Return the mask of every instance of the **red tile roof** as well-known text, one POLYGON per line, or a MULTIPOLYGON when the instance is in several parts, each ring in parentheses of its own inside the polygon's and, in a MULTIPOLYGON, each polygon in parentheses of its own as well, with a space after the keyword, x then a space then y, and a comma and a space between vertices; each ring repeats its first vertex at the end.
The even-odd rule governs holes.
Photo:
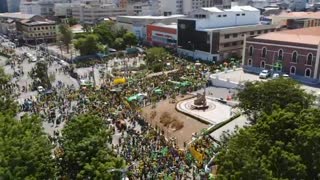
POLYGON ((320 27, 312 27, 308 28, 300 28, 302 29, 289 30, 274 32, 269 33, 258 36, 257 36, 253 39, 269 40, 283 42, 289 42, 302 44, 317 45, 320 43, 320 27))

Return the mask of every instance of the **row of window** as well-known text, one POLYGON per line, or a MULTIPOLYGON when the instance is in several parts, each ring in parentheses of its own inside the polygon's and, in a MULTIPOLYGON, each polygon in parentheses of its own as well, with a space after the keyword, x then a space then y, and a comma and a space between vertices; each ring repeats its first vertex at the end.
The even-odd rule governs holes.
MULTIPOLYGON (((237 42, 234 42, 230 43, 226 43, 225 42, 224 47, 236 46, 240 44, 239 43, 237 42)), ((241 45, 243 45, 243 41, 240 42, 241 45)))
POLYGON ((40 27, 29 27, 28 29, 29 31, 44 30, 51 30, 55 29, 55 26, 47 26, 43 27, 44 26, 40 27))
MULTIPOLYGON (((245 33, 235 33, 231 34, 225 34, 224 38, 227 39, 228 39, 232 36, 234 38, 238 38, 236 37, 241 36, 243 37, 245 33)), ((262 32, 264 33, 268 33, 269 31, 270 30, 265 30, 261 31, 263 30, 260 30, 256 31, 251 31, 249 32, 250 36, 256 35, 256 34, 258 35, 262 33, 262 32)), ((274 32, 276 30, 272 29, 271 28, 270 32, 274 32)))
MULTIPOLYGON (((291 62, 296 63, 297 63, 299 58, 298 58, 299 56, 297 51, 293 51, 292 53, 291 62)), ((308 65, 312 65, 313 58, 313 54, 312 53, 308 53, 307 58, 305 64, 308 65)), ((284 55, 283 55, 284 53, 282 49, 279 49, 277 55, 277 60, 283 60, 284 55)), ((262 49, 261 56, 262 58, 266 58, 267 54, 267 48, 265 47, 263 48, 262 49)), ((250 46, 249 49, 249 56, 253 56, 254 50, 253 46, 250 46)))
MULTIPOLYGON (((227 17, 227 15, 225 14, 221 15, 217 15, 218 18, 223 17, 227 17)), ((236 14, 236 16, 241 16, 239 15, 244 16, 247 14, 243 13, 241 14, 236 14)))
MULTIPOLYGON (((306 68, 305 71, 304 76, 310 78, 312 73, 312 70, 310 68, 306 68)), ((295 66, 291 66, 290 69, 290 75, 295 75, 296 73, 296 68, 295 66)), ((266 65, 265 61, 261 61, 260 64, 260 68, 261 68, 265 69, 265 65, 266 65)), ((252 59, 249 59, 248 62, 248 66, 252 66, 252 59)), ((277 69, 280 70, 281 72, 281 69, 277 69)))
POLYGON ((57 34, 54 32, 48 32, 50 33, 46 32, 48 33, 33 33, 29 34, 29 37, 36 37, 49 36, 53 36, 57 34))

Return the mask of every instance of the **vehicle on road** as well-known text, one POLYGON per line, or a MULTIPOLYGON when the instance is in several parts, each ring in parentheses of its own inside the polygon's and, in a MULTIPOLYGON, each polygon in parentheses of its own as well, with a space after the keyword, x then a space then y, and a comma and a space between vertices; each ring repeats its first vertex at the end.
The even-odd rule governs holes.
POLYGON ((262 79, 268 79, 266 78, 270 77, 270 71, 268 70, 262 70, 259 74, 259 78, 262 79))

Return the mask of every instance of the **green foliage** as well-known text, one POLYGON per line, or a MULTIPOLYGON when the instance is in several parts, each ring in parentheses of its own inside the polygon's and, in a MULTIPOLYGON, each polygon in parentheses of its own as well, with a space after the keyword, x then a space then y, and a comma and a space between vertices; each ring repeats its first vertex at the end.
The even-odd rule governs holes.
POLYGON ((46 89, 51 89, 52 86, 48 75, 48 70, 47 63, 45 62, 37 62, 36 67, 32 69, 30 73, 30 76, 33 80, 33 84, 32 82, 33 89, 35 89, 39 86, 43 86, 46 89))
POLYGON ((96 35, 92 34, 88 34, 83 38, 79 38, 75 43, 75 48, 79 50, 81 55, 88 55, 95 54, 99 52, 101 46, 100 45, 98 42, 98 37, 96 35))
POLYGON ((159 47, 155 47, 148 49, 146 52, 145 60, 146 60, 147 65, 150 65, 156 62, 161 62, 163 63, 169 55, 167 51, 163 48, 159 47))
POLYGON ((69 26, 72 26, 78 24, 78 20, 74 18, 70 17, 72 18, 68 18, 68 22, 69 26))
POLYGON ((274 109, 278 107, 280 108, 284 108, 291 104, 296 104, 304 109, 309 107, 313 102, 313 96, 307 94, 304 90, 300 88, 300 85, 293 80, 286 78, 281 78, 277 79, 264 82, 247 82, 243 90, 238 93, 238 97, 240 102, 239 106, 251 120, 254 124, 258 116, 263 113, 271 114, 274 109))
POLYGON ((73 38, 73 34, 69 26, 64 24, 60 24, 62 25, 59 25, 59 31, 60 33, 59 40, 63 42, 63 44, 67 47, 67 51, 69 54, 69 46, 71 43, 73 38))
POLYGON ((11 77, 9 75, 5 74, 5 72, 3 68, 1 66, 0 69, 0 84, 2 85, 6 84, 10 81, 11 77))
POLYGON ((132 32, 128 32, 124 34, 123 37, 124 43, 129 46, 137 45, 137 41, 138 42, 136 37, 135 34, 132 33, 132 32))
POLYGON ((119 179, 118 174, 114 173, 111 174, 107 171, 113 168, 122 168, 124 164, 122 159, 116 157, 115 153, 107 147, 107 142, 110 142, 111 136, 103 120, 96 116, 92 115, 83 115, 73 119, 67 123, 62 133, 63 137, 61 141, 64 153, 60 162, 60 173, 65 177, 72 179, 119 179))
POLYGON ((125 46, 124 41, 122 38, 116 38, 113 44, 113 47, 118 50, 124 49, 125 46))
POLYGON ((296 106, 291 106, 283 110, 278 109, 269 115, 265 114, 258 120, 256 124, 248 128, 240 130, 239 133, 232 137, 216 158, 216 161, 218 165, 219 179, 315 179, 319 178, 320 164, 320 113, 320 109, 307 109, 297 113, 294 109, 302 107, 296 106))
POLYGON ((39 118, 33 117, 24 117, 20 122, 12 117, 7 116, 0 114, 0 179, 53 179, 54 173, 54 162, 51 156, 51 151, 52 147, 47 137, 44 133, 42 127, 42 122, 39 118))
POLYGON ((162 71, 164 67, 163 63, 157 63, 153 65, 152 66, 152 71, 155 72, 161 72, 162 71))
POLYGON ((107 22, 105 22, 98 25, 93 29, 93 33, 96 34, 99 39, 99 43, 100 42, 103 44, 108 44, 108 45, 112 44, 115 39, 115 36, 113 32, 113 23, 107 22))

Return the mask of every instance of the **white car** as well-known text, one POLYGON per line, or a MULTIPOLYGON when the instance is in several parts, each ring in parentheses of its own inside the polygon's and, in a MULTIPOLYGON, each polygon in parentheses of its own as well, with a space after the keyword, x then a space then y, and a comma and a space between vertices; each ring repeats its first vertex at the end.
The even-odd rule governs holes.
POLYGON ((280 77, 279 73, 275 73, 272 75, 272 79, 275 79, 280 77))
POLYGON ((267 70, 262 70, 259 74, 259 78, 263 79, 267 79, 270 75, 270 72, 267 70))

